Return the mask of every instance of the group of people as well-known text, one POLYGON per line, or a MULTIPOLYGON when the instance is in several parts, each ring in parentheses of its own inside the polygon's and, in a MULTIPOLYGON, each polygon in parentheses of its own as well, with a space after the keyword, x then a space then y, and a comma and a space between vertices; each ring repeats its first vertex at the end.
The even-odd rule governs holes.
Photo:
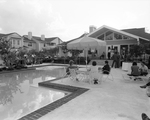
MULTIPOLYGON (((137 64, 137 62, 133 62, 131 68, 131 74, 127 74, 130 76, 146 76, 148 73, 148 68, 143 61, 142 63, 141 61, 141 66, 140 68, 137 64)), ((136 80, 136 79, 137 78, 133 79, 136 80)), ((139 79, 139 78, 138 77, 138 79, 139 79)))
MULTIPOLYGON (((91 67, 87 70, 90 71, 94 72, 97 73, 96 72, 101 70, 103 74, 109 74, 110 70, 110 67, 108 62, 106 59, 105 64, 102 68, 98 67, 96 61, 93 61, 91 67)), ((73 59, 72 61, 71 59, 69 62, 69 65, 66 70, 67 75, 71 74, 70 73, 69 69, 74 69, 78 70, 78 67, 73 65, 74 63, 73 59)), ((93 80, 95 85, 96 83, 97 85, 97 83, 98 79, 97 81, 98 76, 96 76, 99 75, 99 74, 96 75, 95 74, 93 80)), ((76 79, 77 81, 79 80, 77 79, 76 79)))
MULTIPOLYGON (((132 66, 131 67, 131 74, 127 74, 130 76, 146 76, 148 73, 148 68, 143 61, 142 63, 141 61, 141 66, 140 68, 137 64, 137 62, 133 62, 132 66)), ((92 65, 89 70, 90 71, 95 70, 93 71, 97 70, 95 71, 101 70, 103 74, 109 74, 111 69, 108 61, 106 59, 105 64, 102 68, 97 67, 97 64, 95 60, 94 62, 93 60, 92 65)), ((69 65, 66 70, 67 74, 71 74, 69 73, 69 69, 78 69, 78 67, 73 65, 74 61, 72 60, 70 60, 69 65)), ((150 118, 144 113, 142 113, 141 116, 142 120, 150 120, 150 118)), ((94 80, 93 78, 94 84, 98 84, 98 79, 96 77, 98 76, 94 75, 95 76, 94 80)), ((149 82, 145 85, 139 87, 143 88, 147 88, 145 87, 150 86, 150 82, 149 82)), ((78 79, 77 80, 78 82, 78 79)))

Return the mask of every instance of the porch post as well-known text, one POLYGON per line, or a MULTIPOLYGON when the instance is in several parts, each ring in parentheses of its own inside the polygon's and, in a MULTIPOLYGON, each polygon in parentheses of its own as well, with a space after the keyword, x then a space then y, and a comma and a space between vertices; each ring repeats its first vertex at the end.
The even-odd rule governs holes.
POLYGON ((139 46, 140 43, 139 38, 137 38, 137 43, 139 46))

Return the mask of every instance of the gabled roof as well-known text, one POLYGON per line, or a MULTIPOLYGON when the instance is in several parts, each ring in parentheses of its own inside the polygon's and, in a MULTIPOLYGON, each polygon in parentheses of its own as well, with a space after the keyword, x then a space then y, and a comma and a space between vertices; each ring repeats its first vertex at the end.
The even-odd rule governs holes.
POLYGON ((31 39, 32 40, 28 39, 28 37, 29 36, 25 35, 23 36, 25 41, 30 42, 34 42, 35 43, 35 41, 34 41, 31 39))
POLYGON ((13 35, 11 34, 16 34, 21 37, 22 37, 22 36, 15 32, 11 32, 13 33, 3 34, 0 33, 0 38, 6 36, 13 35))
POLYGON ((80 36, 80 37, 67 41, 60 44, 58 45, 60 46, 64 46, 71 42, 79 39, 87 35, 87 33, 85 33, 80 36))
POLYGON ((145 28, 134 28, 132 29, 125 29, 121 30, 124 31, 128 33, 129 33, 142 37, 150 40, 150 34, 145 32, 145 28))
POLYGON ((102 26, 96 30, 88 34, 88 37, 94 37, 94 36, 99 34, 100 32, 102 34, 103 33, 110 30, 113 31, 114 31, 121 34, 134 38, 136 38, 138 40, 140 38, 144 39, 145 40, 150 41, 146 38, 144 38, 140 36, 132 34, 131 33, 119 30, 116 29, 105 25, 102 26))
MULTIPOLYGON (((45 40, 41 40, 41 37, 36 36, 32 36, 32 40, 37 40, 37 41, 45 43, 50 42, 56 39, 57 38, 62 41, 59 37, 57 37, 45 38, 45 40)), ((28 35, 24 35, 24 37, 28 38, 28 35)))
POLYGON ((14 32, 7 34, 4 35, 8 36, 14 34, 16 34, 20 36, 21 37, 18 33, 14 32))
POLYGON ((5 34, 1 34, 0 32, 0 38, 4 36, 5 36, 5 34))
POLYGON ((58 37, 53 37, 49 38, 45 38, 46 43, 47 42, 50 42, 58 38, 59 39, 58 37))
POLYGON ((27 39, 31 41, 31 40, 34 41, 44 42, 46 41, 41 40, 41 37, 34 36, 33 35, 31 39, 32 40, 28 39, 28 35, 24 35, 22 36, 26 38, 27 41, 27 39))
POLYGON ((32 35, 32 39, 36 40, 40 42, 44 42, 43 43, 46 41, 41 40, 41 37, 33 36, 32 35))

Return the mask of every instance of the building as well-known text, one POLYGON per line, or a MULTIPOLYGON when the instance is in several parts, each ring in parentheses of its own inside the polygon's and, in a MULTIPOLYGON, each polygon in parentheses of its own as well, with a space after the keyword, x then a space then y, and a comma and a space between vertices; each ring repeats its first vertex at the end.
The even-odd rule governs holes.
POLYGON ((18 33, 14 32, 13 33, 5 34, 0 34, 0 38, 3 38, 9 41, 10 41, 11 45, 12 48, 17 49, 23 46, 23 40, 22 35, 21 37, 18 33))
POLYGON ((10 41, 11 45, 11 46, 13 49, 24 48, 28 50, 33 50, 33 49, 37 51, 41 51, 43 49, 50 49, 56 47, 57 45, 62 43, 63 41, 59 38, 57 37, 47 38, 46 39, 44 35, 41 35, 41 37, 33 36, 32 37, 32 32, 28 32, 28 35, 24 35, 22 36, 15 32, 7 34, 0 34, 0 38, 3 38, 10 41))
POLYGON ((42 34, 41 37, 36 36, 32 36, 32 32, 28 32, 28 35, 23 35, 24 41, 24 46, 28 48, 28 50, 32 50, 33 49, 37 51, 40 51, 44 49, 50 49, 55 47, 59 44, 63 42, 60 38, 56 37, 49 38, 45 38, 44 34, 43 36, 42 34))
POLYGON ((105 25, 97 29, 94 29, 94 31, 92 31, 86 36, 106 41, 107 46, 106 49, 106 53, 108 52, 108 48, 114 49, 115 50, 119 52, 119 53, 124 49, 128 51, 129 51, 130 47, 134 44, 138 44, 150 42, 150 34, 146 33, 144 28, 127 29, 123 30, 118 30, 114 28, 107 26, 105 26, 105 25))
MULTIPOLYGON (((129 51, 132 45, 137 44, 147 43, 150 42, 150 34, 145 32, 145 28, 135 28, 119 30, 105 25, 102 26, 97 29, 96 28, 95 26, 90 26, 89 28, 89 32, 86 36, 106 41, 107 46, 106 47, 106 55, 107 57, 108 49, 109 48, 113 50, 118 51, 120 54, 123 50, 125 51, 129 51)), ((100 57, 100 55, 96 56, 99 57, 100 57)), ((72 41, 71 39, 70 42, 72 41)), ((78 39, 80 39, 79 37, 78 39)))

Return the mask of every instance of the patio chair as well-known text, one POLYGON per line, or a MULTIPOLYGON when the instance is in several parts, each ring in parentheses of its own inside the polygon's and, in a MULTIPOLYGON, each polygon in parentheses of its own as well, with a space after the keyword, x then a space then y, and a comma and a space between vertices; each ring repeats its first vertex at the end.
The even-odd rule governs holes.
POLYGON ((102 71, 108 73, 108 74, 101 73, 102 75, 102 77, 103 81, 108 80, 112 80, 113 82, 114 78, 111 72, 111 68, 110 66, 110 71, 104 70, 102 71))
POLYGON ((92 84, 90 83, 99 84, 100 83, 102 76, 100 73, 99 68, 98 70, 99 67, 98 66, 94 66, 94 68, 93 66, 89 72, 89 83, 92 84))
POLYGON ((77 81, 78 80, 77 77, 77 70, 75 69, 69 69, 69 73, 68 76, 71 80, 75 81, 76 80, 77 81))
POLYGON ((77 81, 84 81, 82 80, 86 79, 86 75, 85 72, 81 72, 77 70, 79 69, 69 69, 69 73, 66 73, 66 75, 70 80, 77 81))

